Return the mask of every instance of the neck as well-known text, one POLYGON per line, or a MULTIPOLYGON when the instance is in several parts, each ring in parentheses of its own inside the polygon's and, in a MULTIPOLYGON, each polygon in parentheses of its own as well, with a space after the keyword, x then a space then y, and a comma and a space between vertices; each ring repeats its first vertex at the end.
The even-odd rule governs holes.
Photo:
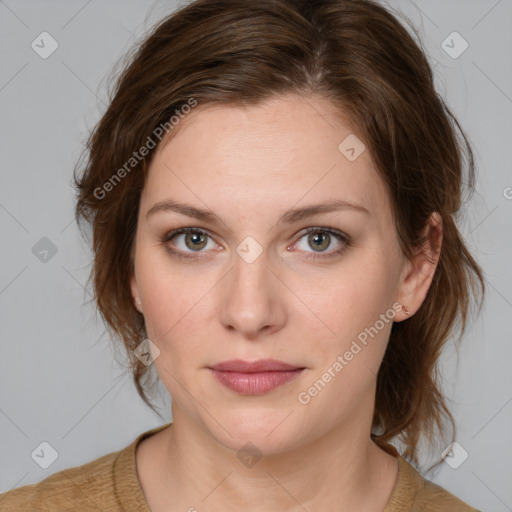
POLYGON ((362 510, 379 512, 383 510, 392 492, 397 476, 398 460, 375 445, 370 438, 370 424, 366 429, 354 427, 361 424, 359 418, 350 425, 338 425, 323 435, 286 452, 249 457, 242 457, 240 452, 226 447, 211 436, 207 430, 181 411, 173 409, 173 425, 155 436, 163 434, 158 447, 151 456, 152 468, 160 468, 152 475, 153 501, 150 505, 153 512, 173 509, 218 511, 241 510, 261 510, 262 503, 267 511, 280 511, 297 510, 297 505, 306 510, 339 509, 346 511, 362 510))

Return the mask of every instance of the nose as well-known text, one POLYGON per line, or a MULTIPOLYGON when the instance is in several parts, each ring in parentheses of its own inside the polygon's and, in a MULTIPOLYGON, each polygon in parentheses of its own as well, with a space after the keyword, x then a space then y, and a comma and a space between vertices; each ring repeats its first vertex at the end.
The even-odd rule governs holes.
POLYGON ((286 288, 277 275, 276 271, 270 268, 264 251, 252 262, 247 261, 236 253, 234 259, 232 271, 226 276, 222 294, 220 317, 220 321, 227 330, 236 331, 248 339, 254 340, 282 329, 286 322, 286 288))

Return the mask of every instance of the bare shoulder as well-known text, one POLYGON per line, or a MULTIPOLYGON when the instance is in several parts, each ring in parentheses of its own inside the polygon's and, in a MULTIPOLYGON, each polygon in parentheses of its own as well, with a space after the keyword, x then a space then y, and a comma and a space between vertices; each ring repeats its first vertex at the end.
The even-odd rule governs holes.
POLYGON ((28 511, 35 512, 61 512, 77 509, 83 510, 90 509, 97 509, 102 510, 105 504, 105 496, 113 496, 113 468, 116 457, 119 452, 112 452, 83 465, 65 469, 51 475, 38 483, 22 486, 0 494, 0 511, 5 512, 24 512, 28 511))

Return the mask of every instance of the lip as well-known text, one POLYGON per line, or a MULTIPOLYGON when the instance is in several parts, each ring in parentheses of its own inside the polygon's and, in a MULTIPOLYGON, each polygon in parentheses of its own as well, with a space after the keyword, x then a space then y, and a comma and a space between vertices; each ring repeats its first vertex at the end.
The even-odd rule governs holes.
POLYGON ((299 367, 280 361, 268 359, 251 362, 240 360, 231 360, 220 363, 208 368, 211 370, 218 381, 231 390, 240 394, 251 395, 260 395, 271 391, 297 378, 305 369, 304 367, 299 367))
POLYGON ((216 371, 238 372, 243 373, 271 372, 280 371, 290 371, 302 368, 297 366, 286 363, 282 361, 271 359, 262 359, 254 361, 246 361, 239 359, 233 359, 216 364, 210 367, 212 369, 216 371))

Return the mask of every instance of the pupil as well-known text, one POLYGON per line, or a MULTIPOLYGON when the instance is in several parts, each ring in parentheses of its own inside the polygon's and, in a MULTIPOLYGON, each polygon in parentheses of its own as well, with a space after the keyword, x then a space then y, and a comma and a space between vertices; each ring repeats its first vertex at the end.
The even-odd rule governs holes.
POLYGON ((325 234, 318 233, 314 235, 313 236, 314 244, 318 247, 316 248, 320 247, 321 248, 324 243, 326 238, 327 238, 325 234))
POLYGON ((194 233, 190 234, 189 232, 187 239, 192 242, 193 247, 196 248, 200 247, 201 248, 200 246, 204 245, 203 235, 200 233, 194 233))

